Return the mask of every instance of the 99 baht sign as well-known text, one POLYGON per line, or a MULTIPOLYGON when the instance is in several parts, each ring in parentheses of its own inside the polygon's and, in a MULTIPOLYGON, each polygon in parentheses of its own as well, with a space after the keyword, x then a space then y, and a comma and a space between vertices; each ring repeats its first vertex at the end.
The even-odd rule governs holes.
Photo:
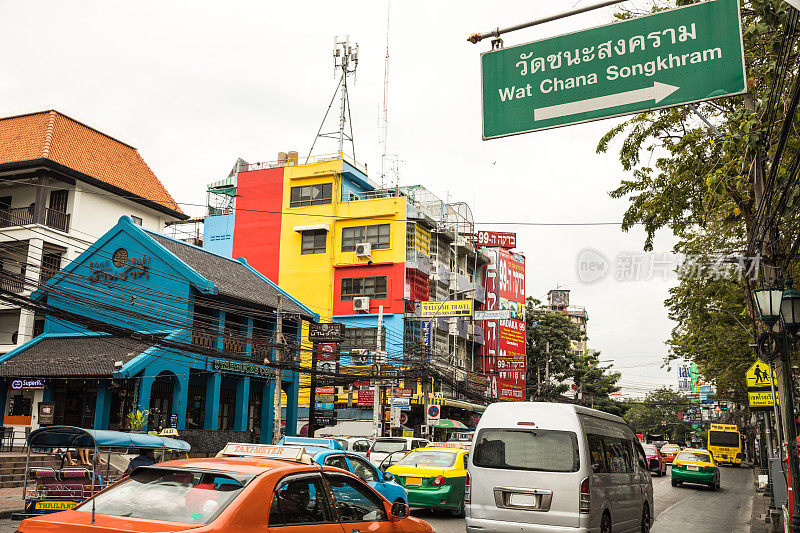
POLYGON ((711 0, 607 25, 485 53, 481 57, 482 82, 483 138, 489 139, 734 95, 746 92, 744 56, 738 0, 711 0))

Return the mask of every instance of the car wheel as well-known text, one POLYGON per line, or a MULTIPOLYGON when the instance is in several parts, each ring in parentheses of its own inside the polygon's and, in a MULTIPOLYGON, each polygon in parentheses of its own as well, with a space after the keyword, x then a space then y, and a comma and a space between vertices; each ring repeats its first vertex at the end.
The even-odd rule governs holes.
POLYGON ((673 487, 677 487, 678 486, 678 482, 674 479, 671 480, 671 484, 673 487))
POLYGON ((452 516, 457 517, 463 518, 465 515, 465 507, 463 501, 459 504, 461 505, 456 509, 450 511, 452 515, 452 516))
POLYGON ((645 503, 642 514, 641 527, 641 533, 650 533, 650 517, 649 506, 645 503))
POLYGON ((601 533, 612 533, 612 524, 610 516, 608 513, 604 513, 602 517, 600 529, 601 533))
POLYGON ((714 481, 709 487, 711 491, 717 491, 718 486, 716 481, 714 481))

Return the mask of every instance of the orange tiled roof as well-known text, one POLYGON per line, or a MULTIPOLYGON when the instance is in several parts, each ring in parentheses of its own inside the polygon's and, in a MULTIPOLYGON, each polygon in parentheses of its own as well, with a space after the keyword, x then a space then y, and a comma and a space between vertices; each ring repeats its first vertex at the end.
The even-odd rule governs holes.
POLYGON ((31 114, 0 118, 0 164, 43 158, 48 159, 143 198, 151 200, 174 211, 183 212, 158 178, 134 148, 56 111, 51 110, 31 114))

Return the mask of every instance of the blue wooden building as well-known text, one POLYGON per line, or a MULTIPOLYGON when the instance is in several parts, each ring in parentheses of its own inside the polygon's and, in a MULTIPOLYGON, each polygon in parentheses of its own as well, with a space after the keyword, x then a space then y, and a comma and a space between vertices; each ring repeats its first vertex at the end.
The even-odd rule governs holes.
POLYGON ((296 434, 299 380, 296 370, 303 321, 319 321, 319 316, 248 265, 244 259, 231 259, 143 229, 125 215, 111 230, 31 296, 46 319, 44 333, 0 358, 0 390, 8 390, 0 399, 5 423, 20 425, 65 424, 102 429, 126 429, 129 425, 127 415, 137 410, 148 411, 148 429, 173 426, 183 433, 222 432, 249 432, 255 441, 272 442, 275 367, 280 346, 284 347, 282 383, 286 435, 296 434), (277 336, 277 316, 281 316, 282 336, 277 336))

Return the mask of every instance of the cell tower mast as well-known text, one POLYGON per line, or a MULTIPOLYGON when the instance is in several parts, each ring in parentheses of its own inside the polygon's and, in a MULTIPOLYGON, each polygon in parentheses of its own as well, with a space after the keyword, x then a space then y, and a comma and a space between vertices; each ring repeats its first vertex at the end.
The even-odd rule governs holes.
POLYGON ((333 55, 334 61, 334 76, 339 75, 339 81, 319 128, 316 136, 306 159, 306 164, 318 139, 323 138, 330 138, 338 140, 338 152, 343 155, 344 145, 347 140, 351 144, 352 156, 355 161, 355 150, 348 89, 348 77, 352 77, 354 82, 358 61, 359 49, 358 44, 350 44, 348 35, 341 42, 337 35, 334 39, 333 55), (325 122, 338 93, 340 97, 340 111, 337 131, 322 133, 325 122))
POLYGON ((389 76, 389 44, 390 14, 391 0, 387 0, 387 19, 386 42, 384 77, 383 98, 382 112, 379 124, 379 141, 381 152, 381 187, 385 186, 387 150, 388 122, 388 98, 389 76))

